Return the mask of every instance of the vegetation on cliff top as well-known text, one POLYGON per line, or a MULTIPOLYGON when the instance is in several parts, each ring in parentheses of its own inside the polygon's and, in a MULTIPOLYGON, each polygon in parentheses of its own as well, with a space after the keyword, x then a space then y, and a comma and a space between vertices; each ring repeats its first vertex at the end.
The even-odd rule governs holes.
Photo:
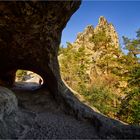
POLYGON ((86 41, 80 42, 77 46, 76 42, 75 44, 67 43, 67 48, 60 47, 59 55, 59 59, 62 78, 64 79, 69 86, 80 94, 88 101, 90 105, 96 107, 101 112, 110 117, 116 118, 128 123, 133 124, 140 124, 140 65, 139 60, 140 38, 140 30, 137 31, 137 39, 128 39, 127 37, 123 37, 125 49, 129 52, 125 55, 122 50, 114 45, 113 45, 112 41, 113 41, 109 34, 106 33, 106 27, 101 26, 103 27, 85 39, 86 41), (92 50, 87 49, 89 44, 92 46, 92 50))

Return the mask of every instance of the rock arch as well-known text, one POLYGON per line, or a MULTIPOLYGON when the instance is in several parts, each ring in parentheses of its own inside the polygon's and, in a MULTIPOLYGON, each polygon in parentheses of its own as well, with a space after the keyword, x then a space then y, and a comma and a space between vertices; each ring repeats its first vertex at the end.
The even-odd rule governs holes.
POLYGON ((61 38, 61 33, 67 22, 73 13, 76 11, 80 4, 80 1, 58 2, 43 2, 29 1, 31 2, 18 2, 15 1, 11 2, 0 2, 0 11, 1 15, 0 22, 1 22, 0 29, 0 66, 1 64, 0 71, 0 78, 5 84, 12 85, 14 81, 15 73, 17 69, 28 69, 32 71, 41 75, 44 81, 44 86, 46 83, 53 95, 54 94, 58 93, 58 83, 60 79, 59 68, 57 58, 57 54, 61 38))
POLYGON ((4 2, 0 1, 0 76, 1 84, 5 85, 12 85, 15 79, 15 73, 17 69, 27 69, 39 74, 43 78, 44 82, 44 86, 47 85, 50 91, 54 96, 57 101, 62 104, 65 109, 66 113, 72 114, 79 119, 87 121, 94 125, 97 131, 98 135, 105 136, 102 138, 140 138, 140 128, 136 127, 127 126, 115 120, 106 117, 93 111, 92 109, 83 104, 76 98, 75 98, 70 89, 67 88, 64 83, 61 79, 57 57, 58 50, 61 38, 61 34, 63 29, 72 15, 78 8, 81 2, 73 0, 71 1, 56 2, 52 1, 21 1, 23 2, 16 1, 4 2))
POLYGON ((44 82, 41 76, 36 73, 32 72, 33 71, 23 70, 20 69, 16 71, 16 76, 14 85, 14 89, 28 90, 31 91, 40 90, 38 89, 42 88, 44 82))

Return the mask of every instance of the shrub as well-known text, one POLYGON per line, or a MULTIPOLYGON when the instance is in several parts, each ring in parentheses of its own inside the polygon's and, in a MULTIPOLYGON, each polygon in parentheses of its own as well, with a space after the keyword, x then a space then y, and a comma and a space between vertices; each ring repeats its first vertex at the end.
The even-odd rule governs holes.
POLYGON ((138 88, 136 88, 131 91, 132 92, 127 93, 126 97, 123 99, 121 105, 120 110, 118 114, 118 117, 125 122, 129 123, 130 124, 139 124, 140 126, 140 89, 138 88))
POLYGON ((26 74, 27 76, 27 71, 25 70, 17 70, 16 75, 16 77, 19 79, 17 80, 24 81, 24 78, 26 74))
POLYGON ((117 111, 118 99, 117 95, 112 92, 109 88, 104 86, 105 85, 93 85, 89 88, 90 89, 82 93, 83 95, 90 104, 90 105, 95 107, 101 112, 106 115, 111 117, 115 117, 116 114, 118 110, 117 111))

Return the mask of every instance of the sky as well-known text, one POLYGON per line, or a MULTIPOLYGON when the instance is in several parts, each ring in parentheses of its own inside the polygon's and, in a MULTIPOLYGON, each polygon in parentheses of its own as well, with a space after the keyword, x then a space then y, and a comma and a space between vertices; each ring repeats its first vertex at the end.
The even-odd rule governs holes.
POLYGON ((107 0, 102 1, 100 0, 96 1, 92 0, 89 1, 85 0, 87 1, 83 1, 79 9, 74 13, 69 21, 66 26, 62 33, 61 46, 62 44, 65 48, 66 46, 66 42, 71 42, 71 43, 75 41, 77 34, 77 33, 82 32, 87 25, 93 25, 94 27, 97 25, 99 17, 102 16, 104 16, 107 20, 108 22, 113 24, 119 36, 120 42, 123 45, 122 36, 126 36, 130 38, 135 38, 136 36, 136 32, 140 27, 140 0, 134 1, 125 1, 127 0, 121 1, 110 0, 106 1, 107 0))

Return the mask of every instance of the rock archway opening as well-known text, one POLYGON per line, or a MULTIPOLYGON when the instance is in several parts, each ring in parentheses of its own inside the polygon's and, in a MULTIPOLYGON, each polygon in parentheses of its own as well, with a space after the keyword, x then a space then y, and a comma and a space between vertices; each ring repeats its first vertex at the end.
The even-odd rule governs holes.
POLYGON ((35 90, 41 88, 44 82, 42 77, 36 73, 32 72, 33 71, 19 69, 19 70, 16 71, 15 83, 14 85, 16 86, 13 86, 17 89, 33 90, 35 90))

